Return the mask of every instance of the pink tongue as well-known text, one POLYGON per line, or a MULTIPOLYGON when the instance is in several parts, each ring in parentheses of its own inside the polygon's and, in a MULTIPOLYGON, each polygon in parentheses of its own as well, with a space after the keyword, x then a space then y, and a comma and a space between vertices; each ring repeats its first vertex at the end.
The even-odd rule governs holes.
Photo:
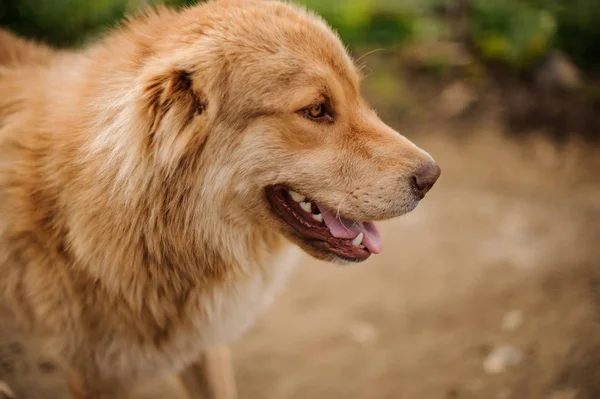
POLYGON ((356 237, 362 232, 364 236, 363 239, 363 244, 371 253, 376 254, 380 253, 382 247, 381 238, 375 224, 371 222, 356 222, 351 220, 336 216, 327 210, 321 207, 317 204, 325 223, 334 237, 346 239, 352 239, 356 237))

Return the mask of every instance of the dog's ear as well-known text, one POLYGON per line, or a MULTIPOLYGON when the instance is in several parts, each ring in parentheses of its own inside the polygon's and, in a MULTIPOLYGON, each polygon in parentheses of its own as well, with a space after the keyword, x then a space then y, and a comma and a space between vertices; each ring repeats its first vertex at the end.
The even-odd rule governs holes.
POLYGON ((202 146, 206 137, 206 112, 208 101, 204 92, 195 83, 192 73, 179 69, 171 69, 163 73, 153 74, 145 80, 142 105, 146 120, 147 131, 146 142, 148 148, 158 162, 171 166, 186 153, 202 146))

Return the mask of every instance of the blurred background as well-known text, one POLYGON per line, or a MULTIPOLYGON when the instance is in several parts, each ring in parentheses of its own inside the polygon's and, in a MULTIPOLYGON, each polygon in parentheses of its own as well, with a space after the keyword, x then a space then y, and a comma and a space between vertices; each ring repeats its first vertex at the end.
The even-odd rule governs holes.
MULTIPOLYGON (((442 178, 415 213, 381 225, 385 251, 364 264, 341 268, 304 258, 304 264, 274 306, 233 349, 241 398, 280 399, 287 398, 530 399, 598 399, 600 395, 600 150, 596 141, 600 136, 600 0, 304 0, 305 5, 321 14, 340 34, 363 73, 363 92, 385 121, 431 153, 442 167, 442 178)), ((0 0, 0 26, 61 47, 81 47, 118 23, 124 14, 160 1, 127 0, 0 0)), ((13 381, 22 398, 59 398, 62 385, 60 371, 35 355, 35 350, 16 346, 6 326, 0 353, 0 378, 13 381)), ((178 397, 177 386, 162 382, 141 387, 140 397, 178 397)), ((165 1, 174 8, 194 3, 177 0, 165 1)))

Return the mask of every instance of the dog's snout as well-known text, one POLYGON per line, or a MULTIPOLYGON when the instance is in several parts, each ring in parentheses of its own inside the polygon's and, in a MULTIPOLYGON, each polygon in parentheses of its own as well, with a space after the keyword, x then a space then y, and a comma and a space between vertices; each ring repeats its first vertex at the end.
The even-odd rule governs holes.
POLYGON ((418 171, 413 175, 412 180, 415 190, 420 197, 423 198, 427 192, 431 189, 438 179, 441 173, 441 169, 435 162, 431 161, 420 167, 418 171))

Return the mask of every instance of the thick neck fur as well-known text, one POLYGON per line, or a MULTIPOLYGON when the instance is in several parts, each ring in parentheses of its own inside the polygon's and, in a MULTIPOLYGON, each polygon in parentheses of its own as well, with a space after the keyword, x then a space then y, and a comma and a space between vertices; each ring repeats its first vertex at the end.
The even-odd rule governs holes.
MULTIPOLYGON (((239 200, 227 197, 236 174, 235 168, 223 168, 218 161, 231 143, 224 142, 214 145, 229 127, 211 118, 211 110, 190 124, 183 142, 147 144, 152 121, 144 118, 144 94, 141 90, 145 81, 174 67, 188 67, 178 64, 178 59, 166 60, 154 56, 167 41, 152 36, 154 17, 149 16, 104 40, 102 44, 80 55, 65 55, 37 77, 49 85, 63 85, 68 95, 51 100, 62 103, 60 107, 46 106, 34 121, 33 134, 20 138, 16 146, 25 150, 19 170, 32 185, 18 189, 19 196, 13 201, 27 203, 37 218, 21 224, 72 265, 102 283, 111 292, 137 303, 152 290, 168 298, 172 295, 184 295, 193 288, 236 280, 270 262, 270 257, 286 245, 279 235, 234 211, 239 200), (119 48, 120 59, 108 58, 115 46, 119 48), (86 110, 81 114, 70 114, 69 109, 86 110), (68 101, 76 101, 78 106, 69 107, 68 101)), ((195 77, 206 82, 204 90, 210 91, 210 75, 220 66, 207 59, 204 72, 200 75, 201 66, 194 66, 195 77)), ((213 73, 211 79, 217 79, 220 73, 213 73)))

